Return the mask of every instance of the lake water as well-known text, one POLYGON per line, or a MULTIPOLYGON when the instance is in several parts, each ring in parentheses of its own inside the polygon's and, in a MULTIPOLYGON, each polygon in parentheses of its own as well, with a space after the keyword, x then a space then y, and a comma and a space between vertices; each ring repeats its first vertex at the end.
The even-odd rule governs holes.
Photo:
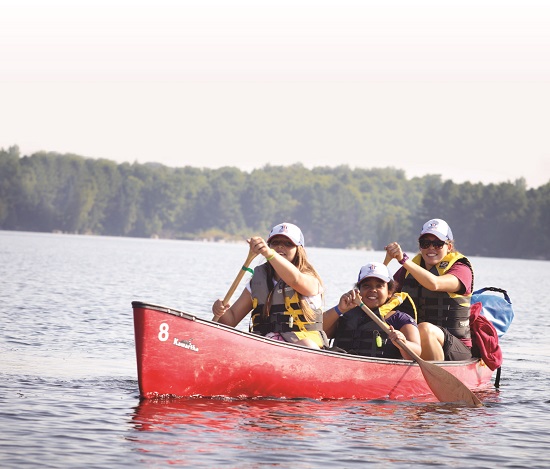
MULTIPOLYGON (((550 262, 509 259, 472 258, 477 287, 496 286, 508 290, 517 317, 501 342, 504 356, 500 388, 478 393, 485 405, 478 409, 435 403, 381 401, 241 400, 186 399, 156 402, 139 401, 134 345, 131 301, 138 300, 169 306, 211 319, 210 306, 214 299, 225 295, 248 252, 248 245, 13 232, 0 232, 0 467, 103 468, 179 466, 221 468, 291 467, 295 468, 384 466, 525 467, 550 467, 550 365, 550 314, 550 262)), ((360 266, 371 260, 383 261, 383 252, 308 248, 309 256, 326 283, 328 308, 353 284, 360 266)))

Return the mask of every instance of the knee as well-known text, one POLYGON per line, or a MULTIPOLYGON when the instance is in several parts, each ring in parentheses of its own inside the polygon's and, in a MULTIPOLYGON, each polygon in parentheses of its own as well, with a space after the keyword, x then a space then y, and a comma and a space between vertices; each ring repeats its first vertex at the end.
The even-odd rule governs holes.
POLYGON ((442 345, 444 340, 444 335, 442 330, 438 327, 433 324, 428 322, 425 322, 418 325, 421 340, 426 340, 433 341, 437 340, 442 345))
POLYGON ((310 348, 319 349, 320 349, 319 345, 317 345, 317 343, 311 339, 308 338, 302 339, 296 343, 306 346, 310 348))
POLYGON ((421 338, 432 340, 435 339, 440 339, 442 335, 441 329, 434 325, 428 322, 424 322, 419 324, 418 323, 418 327, 421 338))
POLYGON ((418 326, 418 330, 422 332, 423 331, 428 331, 430 323, 426 322, 421 322, 418 326))
POLYGON ((433 332, 433 328, 432 330, 433 325, 432 324, 427 322, 423 322, 423 323, 418 324, 418 328, 420 333, 423 334, 427 334, 433 332))

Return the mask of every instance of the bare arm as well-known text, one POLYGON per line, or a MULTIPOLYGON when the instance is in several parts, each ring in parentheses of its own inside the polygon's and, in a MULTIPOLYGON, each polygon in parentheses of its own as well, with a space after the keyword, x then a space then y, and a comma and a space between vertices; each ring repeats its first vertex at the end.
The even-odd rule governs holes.
POLYGON ((289 286, 299 293, 305 296, 312 296, 320 293, 320 285, 317 278, 310 274, 300 272, 297 267, 284 257, 269 247, 264 239, 260 237, 252 237, 248 241, 252 250, 265 257, 275 270, 281 279, 289 286))
MULTIPOLYGON (((438 291, 454 293, 460 291, 462 285, 458 278, 451 274, 445 274, 441 276, 437 276, 415 263, 410 258, 402 264, 407 271, 425 288, 431 291, 438 291)), ((399 244, 395 242, 389 244, 386 248, 387 254, 399 261, 403 260, 403 252, 399 244)))
POLYGON ((413 352, 420 356, 422 348, 421 347, 420 336, 418 328, 412 324, 406 324, 398 331, 394 330, 392 326, 390 326, 391 331, 388 335, 389 339, 399 348, 402 356, 405 359, 411 360, 412 359, 405 350, 402 349, 397 339, 402 340, 406 345, 413 352))
POLYGON ((250 293, 246 287, 233 305, 224 305, 222 299, 216 300, 212 307, 212 309, 214 316, 213 320, 218 319, 218 322, 235 327, 239 324, 242 319, 252 310, 252 298, 250 293))
MULTIPOLYGON (((329 339, 334 337, 336 329, 337 321, 339 317, 338 313, 336 312, 335 308, 331 308, 323 313, 323 329, 329 339)), ((355 298, 356 292, 355 290, 351 290, 351 291, 344 294, 341 298, 338 304, 338 308, 343 315, 356 306, 353 300, 355 298)))

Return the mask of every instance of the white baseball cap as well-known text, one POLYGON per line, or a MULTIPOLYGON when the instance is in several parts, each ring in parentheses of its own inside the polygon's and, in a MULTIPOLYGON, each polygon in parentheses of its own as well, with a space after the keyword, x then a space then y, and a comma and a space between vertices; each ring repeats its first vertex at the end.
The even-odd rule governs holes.
POLYGON ((361 267, 358 277, 358 284, 364 279, 370 277, 375 277, 380 279, 388 283, 391 279, 387 266, 382 263, 376 262, 371 262, 361 267))
POLYGON ((431 219, 424 224, 420 236, 426 234, 433 234, 442 241, 453 241, 453 235, 451 229, 448 224, 444 220, 440 219, 431 219))
POLYGON ((302 232, 299 227, 293 224, 289 223, 281 223, 272 228, 272 229, 267 240, 268 243, 275 236, 284 236, 289 239, 296 245, 304 246, 304 237, 302 232))

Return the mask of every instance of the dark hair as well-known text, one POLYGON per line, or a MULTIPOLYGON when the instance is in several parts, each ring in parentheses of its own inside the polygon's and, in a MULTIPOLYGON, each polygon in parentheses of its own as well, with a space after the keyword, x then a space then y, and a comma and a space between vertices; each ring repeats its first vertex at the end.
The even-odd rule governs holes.
MULTIPOLYGON (((385 282, 387 283, 388 291, 388 296, 385 303, 387 303, 391 298, 395 292, 396 288, 397 288, 397 284, 394 280, 394 279, 390 278, 389 282, 385 282)), ((358 282, 355 284, 355 288, 360 289, 360 286, 366 279, 370 278, 374 278, 372 277, 367 277, 358 282)))
MULTIPOLYGON (((396 285, 396 284, 394 280, 390 278, 389 282, 386 282, 388 286, 388 291, 392 293, 395 291, 396 285)), ((361 284, 366 280, 369 278, 378 278, 376 277, 366 277, 361 280, 361 281, 356 283, 355 286, 358 290, 359 289, 361 284)), ((380 279, 380 280, 384 281, 381 279, 380 279)))

